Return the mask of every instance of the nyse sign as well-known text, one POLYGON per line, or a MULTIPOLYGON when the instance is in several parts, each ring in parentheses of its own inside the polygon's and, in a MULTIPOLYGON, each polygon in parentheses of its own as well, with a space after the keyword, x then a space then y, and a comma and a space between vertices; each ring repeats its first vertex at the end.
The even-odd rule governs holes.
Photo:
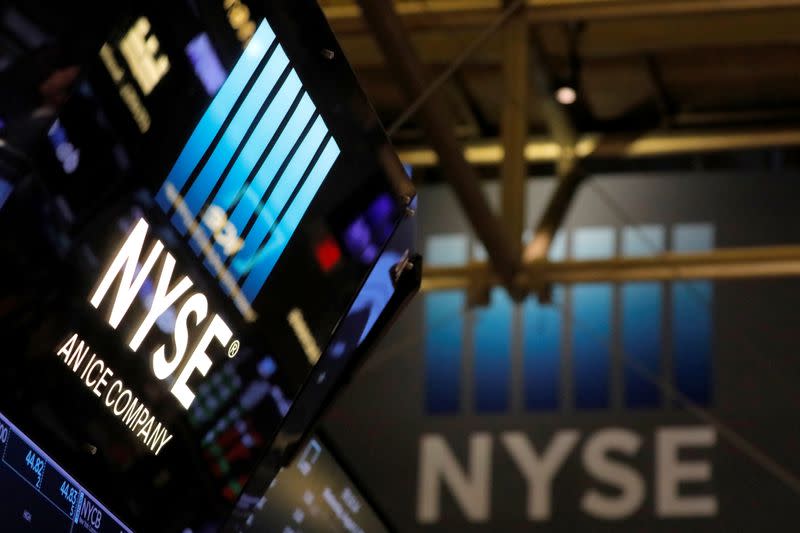
POLYGON ((506 495, 493 493, 493 474, 498 453, 506 453, 526 487, 525 514, 529 521, 544 522, 553 519, 554 489, 560 474, 569 462, 577 462, 585 477, 580 483, 585 489, 574 503, 560 501, 558 505, 572 509, 574 504, 587 517, 602 520, 624 520, 644 511, 653 513, 657 518, 708 518, 717 514, 718 502, 713 492, 698 489, 712 480, 713 469, 709 456, 717 440, 715 429, 705 426, 664 426, 656 428, 651 436, 623 427, 608 427, 589 432, 572 429, 559 429, 541 446, 534 445, 526 434, 518 431, 473 433, 468 437, 467 452, 464 465, 455 455, 446 437, 434 433, 423 435, 420 440, 417 519, 421 524, 436 524, 442 519, 441 504, 444 491, 448 491, 466 521, 480 523, 492 520, 491 498, 506 495), (638 470, 631 460, 651 445, 654 462, 652 473, 638 470), (652 493, 652 506, 645 510, 647 493, 652 493))
MULTIPOLYGON (((208 298, 199 290, 182 299, 183 295, 188 295, 194 283, 189 276, 184 276, 176 283, 172 283, 176 261, 170 253, 166 252, 158 275, 154 296, 150 307, 128 342, 129 347, 134 351, 138 350, 158 319, 180 300, 171 349, 164 343, 151 354, 152 373, 158 380, 165 380, 178 370, 186 355, 190 342, 194 341, 189 356, 169 390, 185 409, 189 409, 196 395, 187 384, 194 371, 205 376, 213 364, 207 352, 212 345, 227 346, 233 335, 232 330, 218 314, 209 314, 208 298)), ((145 219, 140 219, 130 233, 101 279, 90 300, 92 306, 98 309, 114 283, 119 279, 118 287, 112 301, 108 322, 114 330, 119 326, 154 266, 164 250, 164 244, 157 239, 143 260, 143 251, 149 227, 145 219)))
MULTIPOLYGON (((714 291, 708 281, 684 282, 593 283, 554 288, 552 305, 530 300, 517 306, 500 288, 493 291, 490 304, 464 316, 465 295, 458 290, 425 294, 426 410, 432 420, 464 421, 474 430, 465 435, 426 433, 419 440, 416 514, 419 524, 449 523, 451 516, 443 512, 442 501, 445 492, 466 521, 480 523, 501 518, 492 514, 492 502, 508 498, 508 481, 515 478, 524 485, 525 498, 519 500, 529 521, 554 522, 554 509, 568 509, 592 520, 617 521, 647 515, 662 519, 711 518, 719 512, 713 485, 713 464, 717 434, 709 426, 684 426, 693 420, 676 412, 671 394, 664 394, 656 383, 660 378, 681 397, 702 408, 712 403, 711 300, 714 291), (537 431, 535 439, 504 422, 495 426, 509 431, 477 432, 485 416, 511 416, 537 431), (650 422, 620 426, 620 415, 650 422), (554 490, 562 478, 572 493, 554 490), (460 457, 453 450, 466 448, 466 454, 460 457)), ((636 256, 660 253, 669 247, 676 251, 697 251, 713 247, 714 227, 704 223, 682 223, 669 227, 658 225, 617 228, 606 226, 577 227, 559 235, 551 248, 551 259, 603 259, 621 255, 636 256)), ((466 264, 471 257, 467 235, 455 233, 428 236, 428 263, 466 264)))
MULTIPOLYGON (((153 377, 161 381, 169 380, 170 391, 183 408, 189 409, 196 397, 188 381, 196 373, 206 377, 213 364, 210 354, 227 346, 228 357, 233 357, 238 353, 240 342, 232 339, 234 333, 219 314, 209 312, 209 301, 206 295, 194 289, 193 279, 185 275, 174 281, 176 261, 161 240, 155 239, 145 254, 144 249, 150 225, 143 219, 139 219, 101 277, 89 300, 93 308, 110 307, 106 320, 113 329, 129 330, 133 332, 127 343, 132 351, 137 352, 163 315, 177 307, 174 330, 169 338, 149 355, 153 377), (154 293, 145 313, 135 325, 123 322, 151 272, 156 280, 154 293), (161 257, 160 271, 154 270, 161 257)), ((152 405, 147 404, 135 389, 129 388, 119 370, 112 369, 103 356, 93 351, 90 341, 75 331, 55 350, 56 354, 92 393, 156 456, 173 437, 164 421, 160 420, 152 405)))
MULTIPOLYGON (((795 281, 718 282, 691 280, 577 284, 554 287, 552 305, 532 298, 516 303, 499 290, 488 306, 466 311, 464 291, 422 292, 379 349, 386 357, 381 371, 356 380, 338 405, 349 416, 327 422, 330 432, 399 531, 452 532, 622 532, 651 533, 740 531, 781 532, 797 530, 796 495, 772 469, 740 452, 736 435, 789 472, 800 472, 799 431, 795 418, 800 340, 783 318, 795 308, 800 287, 795 281), (633 360, 659 379, 645 380, 625 362, 633 360), (411 349, 409 339, 421 339, 411 349)), ((796 227, 786 223, 796 210, 789 199, 769 217, 760 218, 758 205, 747 211, 753 188, 763 181, 763 175, 648 175, 646 180, 627 176, 596 176, 597 184, 642 226, 628 227, 600 194, 587 189, 578 195, 551 253, 551 260, 625 257, 750 245, 756 242, 789 242, 796 227), (753 221, 752 233, 740 235, 742 219, 753 221)), ((428 186, 420 191, 419 224, 426 265, 456 266, 486 258, 458 212, 454 196, 445 186, 428 186)), ((538 179, 527 182, 528 224, 534 225, 554 182, 538 179)), ((794 173, 769 184, 775 198, 790 197, 798 179, 794 173)), ((502 189, 486 186, 487 198, 500 202, 502 189)))

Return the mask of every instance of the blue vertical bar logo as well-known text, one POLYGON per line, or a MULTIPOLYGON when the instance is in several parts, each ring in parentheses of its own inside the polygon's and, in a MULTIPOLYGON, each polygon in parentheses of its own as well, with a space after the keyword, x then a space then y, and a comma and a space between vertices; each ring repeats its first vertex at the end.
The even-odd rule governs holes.
POLYGON ((200 120, 156 196, 157 203, 170 217, 175 229, 187 239, 195 254, 203 257, 205 267, 211 272, 247 319, 255 318, 251 305, 262 289, 340 153, 340 149, 302 83, 270 25, 264 20, 200 120))
MULTIPOLYGON (((540 303, 532 297, 516 307, 500 289, 493 291, 489 307, 465 314, 465 294, 460 289, 425 294, 425 340, 426 411, 433 414, 509 412, 512 382, 522 387, 520 405, 527 411, 555 411, 568 406, 578 410, 613 408, 615 396, 622 407, 636 409, 670 407, 655 380, 667 379, 683 395, 702 407, 712 402, 712 282, 700 280, 683 282, 592 283, 553 288, 553 304, 540 303), (519 314, 520 353, 512 353, 514 313, 519 314), (523 379, 513 380, 511 375, 512 359, 518 359, 523 379)), ((710 224, 679 224, 669 229, 656 224, 618 229, 609 227, 576 228, 568 234, 559 234, 551 247, 550 259, 605 259, 617 256, 636 257, 659 254, 668 249, 678 252, 699 252, 713 248, 714 230, 710 224)), ((432 235, 427 242, 427 258, 432 265, 451 266, 467 263, 469 244, 466 234, 432 235)))
MULTIPOLYGON (((459 410, 461 391, 462 356, 464 352, 464 310, 466 299, 463 291, 451 290, 427 294, 424 301, 425 343, 426 408, 429 413, 451 413, 459 410)), ((426 243, 426 262, 431 265, 450 266, 467 263, 468 257, 468 242, 466 236, 461 234, 431 236, 426 243)))
MULTIPOLYGON (((659 282, 643 281, 622 284, 620 288, 621 316, 621 347, 632 363, 623 367, 625 405, 634 408, 659 407, 662 400, 658 386, 643 374, 661 378, 664 369, 662 363, 664 334, 663 327, 663 284, 659 282)), ((639 257, 659 254, 666 250, 665 232, 663 227, 655 225, 622 228, 622 255, 628 257, 639 257)))
MULTIPOLYGON (((572 351, 575 404, 576 408, 609 408, 611 386, 611 371, 612 357, 611 350, 613 286, 607 283, 577 284, 571 288, 572 315, 572 351), (591 331, 586 331, 587 326, 591 327, 591 331)), ((601 227, 577 229, 572 236, 572 257, 579 260, 608 259, 615 255, 615 232, 613 228, 601 227)))

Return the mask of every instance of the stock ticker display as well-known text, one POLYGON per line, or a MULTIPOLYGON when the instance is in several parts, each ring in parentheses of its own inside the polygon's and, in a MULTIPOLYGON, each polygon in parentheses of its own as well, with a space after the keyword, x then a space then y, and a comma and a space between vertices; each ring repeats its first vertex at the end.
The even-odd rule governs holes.
POLYGON ((67 496, 43 492, 57 507, 84 494, 84 502, 61 513, 68 522, 96 503, 108 525, 117 520, 88 493, 89 489, 130 528, 146 531, 202 531, 221 527, 259 464, 281 465, 285 448, 275 449, 275 439, 295 405, 313 414, 345 377, 344 365, 319 376, 313 370, 357 347, 391 295, 390 263, 401 259, 402 251, 384 252, 415 193, 315 1, 279 1, 250 5, 248 19, 230 18, 227 2, 141 2, 111 18, 101 40, 87 44, 88 57, 61 59, 51 68, 56 79, 65 79, 63 69, 79 68, 64 104, 40 127, 31 125, 32 109, 5 118, 10 132, 27 128, 27 135, 6 139, 24 159, 18 172, 5 172, 0 197, 0 249, 9 266, 0 282, 0 339, 15 357, 4 359, 0 376, 0 410, 46 451, 30 451, 43 480, 23 459, 19 472, 49 490, 48 472, 70 473, 83 482, 64 485, 67 496), (307 387, 310 378, 326 387, 307 387), (355 326, 358 341, 347 337, 355 326))
POLYGON ((0 463, 0 490, 3 494, 0 509, 0 520, 4 530, 19 531, 77 531, 119 533, 131 533, 130 529, 126 526, 4 416, 0 413, 0 446, 2 450, 2 459, 0 463))

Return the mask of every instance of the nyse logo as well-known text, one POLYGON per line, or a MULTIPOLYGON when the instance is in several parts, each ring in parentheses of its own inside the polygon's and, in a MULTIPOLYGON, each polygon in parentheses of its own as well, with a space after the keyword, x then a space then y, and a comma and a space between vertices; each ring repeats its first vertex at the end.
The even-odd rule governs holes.
MULTIPOLYGON (((198 291, 185 298, 194 284, 188 276, 184 276, 176 283, 172 283, 176 261, 169 252, 165 252, 157 278, 154 294, 148 310, 139 324, 132 328, 133 333, 127 345, 133 350, 138 350, 158 319, 180 300, 171 346, 162 343, 151 355, 152 371, 157 379, 165 380, 177 371, 192 345, 191 352, 170 389, 184 408, 188 409, 196 396, 186 383, 195 371, 205 376, 213 364, 207 352, 213 342, 225 347, 232 339, 232 330, 218 314, 209 314, 208 298, 198 291)), ((116 281, 118 288, 111 301, 111 309, 107 322, 116 330, 128 312, 131 305, 164 251, 164 244, 159 239, 151 246, 146 257, 142 257, 149 226, 144 219, 140 219, 135 226, 103 275, 90 299, 91 305, 98 309, 116 281)))
POLYGON ((648 436, 626 428, 611 427, 589 432, 567 429, 557 430, 549 441, 538 447, 526 434, 519 431, 502 432, 496 440, 489 432, 476 432, 468 437, 466 463, 462 466, 445 438, 437 434, 423 435, 420 442, 420 460, 417 498, 417 518, 422 523, 440 522, 442 488, 446 486, 468 522, 488 522, 491 518, 493 475, 497 448, 502 448, 516 469, 515 474, 527 485, 524 500, 525 517, 532 522, 545 522, 553 519, 553 507, 567 507, 563 501, 556 505, 557 494, 553 488, 568 462, 575 456, 588 479, 571 480, 572 484, 587 485, 578 502, 579 511, 590 518, 605 520, 625 520, 643 509, 647 492, 646 471, 639 471, 630 462, 650 444, 655 463, 653 471, 653 512, 657 518, 705 518, 715 516, 719 507, 715 495, 697 490, 711 481, 712 469, 707 452, 717 443, 714 428, 703 426, 667 426, 656 428, 651 442, 648 436), (693 486, 695 490, 687 491, 686 486, 693 486))
POLYGON ((169 215, 175 228, 186 237, 195 254, 204 257, 206 268, 215 276, 247 320, 256 319, 251 305, 272 272, 337 158, 340 150, 268 23, 263 21, 193 132, 156 197, 158 204, 169 215))
MULTIPOLYGON (((651 380, 626 365, 619 351, 656 378, 668 379, 681 394, 702 407, 711 403, 711 284, 705 281, 677 282, 637 282, 617 285, 598 283, 555 288, 554 305, 543 305, 531 299, 518 307, 500 290, 493 292, 491 306, 464 316, 465 294, 454 290, 425 295, 425 405, 428 415, 462 417, 474 426, 481 423, 477 415, 520 415, 558 412, 574 426, 583 412, 597 420, 607 408, 616 410, 607 419, 618 425, 623 408, 657 415, 675 406, 651 380), (521 375, 514 380, 511 369, 518 368, 521 375)), ((703 518, 717 514, 717 501, 712 492, 712 467, 708 454, 717 441, 714 429, 706 426, 656 426, 651 435, 623 427, 598 428, 594 426, 588 431, 572 428, 557 430, 543 442, 517 430, 473 433, 467 438, 467 455, 461 464, 449 445, 453 437, 432 433, 421 436, 417 512, 420 523, 439 523, 442 491, 447 488, 465 519, 477 522, 490 521, 496 450, 503 449, 517 470, 504 476, 519 476, 527 485, 525 513, 528 520, 541 522, 553 519, 554 484, 569 461, 578 462, 584 476, 571 482, 587 486, 576 505, 581 513, 595 519, 622 520, 644 511, 646 494, 652 494, 652 513, 659 518, 703 518), (641 455, 653 456, 654 466, 641 465, 641 455), (592 487, 596 484, 615 488, 612 493, 592 487), (653 472, 651 492, 647 490, 648 473, 653 472), (687 492, 685 483, 696 489, 687 492), (692 448, 691 461, 685 455, 692 448)), ((713 227, 706 224, 680 224, 669 228, 655 225, 620 229, 605 227, 580 228, 557 237, 551 259, 596 259, 661 253, 668 249, 685 252, 709 249, 713 244, 713 227)), ((427 260, 435 264, 460 264, 470 259, 469 243, 463 234, 430 236, 427 260)))
MULTIPOLYGON (((655 384, 624 364, 619 351, 655 376, 667 376, 677 390, 697 404, 708 405, 711 400, 711 284, 705 280, 670 283, 638 282, 621 284, 595 283, 555 288, 553 305, 541 304, 532 299, 517 307, 499 288, 493 292, 491 305, 464 318, 465 295, 460 291, 435 292, 425 295, 425 322, 426 408, 430 414, 452 414, 473 410, 482 413, 506 413, 513 407, 534 412, 564 409, 591 410, 614 407, 645 408, 670 407, 655 384), (512 390, 511 367, 514 358, 523 378, 513 384, 522 390, 512 390), (464 397, 463 391, 472 390, 472 398, 464 397), (469 362, 464 354, 473 354, 469 362)), ((553 258, 593 259, 612 258, 619 248, 624 256, 651 255, 670 249, 679 252, 708 250, 713 244, 713 227, 706 224, 680 224, 668 229, 658 225, 624 228, 619 232, 609 227, 580 228, 558 237, 553 249, 553 258)), ((428 263, 455 264, 468 260, 467 238, 462 234, 429 238, 428 263)))

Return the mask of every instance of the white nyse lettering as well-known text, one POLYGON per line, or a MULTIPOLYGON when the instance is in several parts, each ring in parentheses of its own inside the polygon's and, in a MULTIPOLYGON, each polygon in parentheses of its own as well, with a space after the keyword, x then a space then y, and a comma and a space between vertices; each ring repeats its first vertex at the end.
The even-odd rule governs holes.
POLYGON ((232 336, 232 332, 229 328, 219 316, 214 316, 194 350, 187 363, 180 373, 171 390, 173 394, 187 410, 195 398, 195 394, 187 387, 187 382, 192 373, 196 370, 202 375, 205 376, 210 368, 212 363, 206 351, 212 340, 216 339, 224 346, 229 342, 232 336))
POLYGON ((189 314, 195 314, 194 327, 207 317, 208 302, 204 295, 198 293, 191 296, 183 305, 177 315, 173 336, 175 347, 175 353, 171 360, 167 361, 166 354, 166 345, 162 345, 154 352, 152 360, 153 371, 156 377, 163 380, 175 371, 184 357, 189 341, 188 326, 189 314))
POLYGON ((528 486, 527 509, 527 515, 532 520, 546 520, 550 518, 551 512, 551 499, 553 479, 576 444, 579 438, 579 432, 575 430, 562 430, 557 432, 551 443, 540 456, 531 445, 527 436, 519 432, 510 432, 502 434, 501 439, 520 472, 525 478, 528 486))
POLYGON ((457 503, 468 520, 472 522, 482 522, 488 520, 491 488, 491 459, 492 441, 489 433, 477 433, 470 437, 468 457, 469 467, 468 472, 464 472, 443 437, 439 435, 423 435, 420 440, 419 486, 418 490, 417 513, 418 521, 422 523, 432 523, 439 521, 440 511, 440 485, 443 481, 450 489, 457 503))
POLYGON ((140 271, 136 274, 137 267, 149 226, 144 219, 140 219, 114 259, 91 298, 90 302, 94 307, 98 308, 113 282, 122 270, 122 275, 108 323, 116 329, 132 303, 157 259, 164 247, 160 240, 153 247, 140 271))
POLYGON ((170 308, 193 284, 191 280, 188 276, 184 276, 177 285, 169 292, 169 287, 176 261, 170 253, 166 253, 163 266, 156 287, 151 306, 139 327, 129 343, 130 348, 135 351, 139 348, 145 337, 160 316, 170 308))
POLYGON ((674 428, 662 428, 656 431, 656 482, 655 493, 657 514, 662 517, 703 517, 716 515, 718 506, 715 495, 680 496, 680 486, 682 482, 709 482, 712 475, 711 463, 707 461, 681 461, 679 455, 680 449, 690 447, 712 447, 716 441, 716 432, 711 427, 676 427, 674 428))
POLYGON ((645 483, 641 475, 631 467, 610 459, 609 452, 616 451, 633 456, 641 447, 641 436, 629 430, 614 428, 597 431, 584 446, 582 456, 585 469, 597 479, 620 490, 620 495, 609 496, 595 489, 588 490, 581 500, 581 508, 590 515, 602 519, 617 520, 629 517, 641 507, 645 497, 645 483))
MULTIPOLYGON (((93 307, 98 308, 114 282, 119 277, 119 286, 113 302, 109 322, 115 329, 129 309, 134 299, 164 248, 160 240, 156 241, 142 267, 137 271, 148 230, 148 223, 140 219, 113 260, 90 300, 93 307)), ((164 380, 175 372, 184 360, 190 340, 190 329, 199 327, 208 317, 208 300, 206 296, 198 292, 185 299, 177 313, 172 339, 175 350, 171 358, 167 358, 167 345, 163 344, 153 352, 151 362, 154 375, 159 379, 164 380), (190 328, 191 315, 195 316, 190 328)), ((186 383, 195 371, 205 376, 211 367, 212 361, 206 352, 212 341, 216 340, 224 347, 232 338, 232 331, 219 315, 215 314, 207 321, 200 338, 172 387, 171 392, 186 409, 190 406, 195 396, 186 383)), ((167 251, 164 259, 150 306, 128 345, 134 350, 138 349, 158 319, 192 287, 194 282, 186 275, 173 287, 169 288, 176 265, 174 257, 167 251)), ((67 357, 74 357, 73 348, 75 336, 58 353, 67 357), (69 350, 65 347, 70 343, 69 350)), ((93 366, 91 360, 87 367, 93 366)))

